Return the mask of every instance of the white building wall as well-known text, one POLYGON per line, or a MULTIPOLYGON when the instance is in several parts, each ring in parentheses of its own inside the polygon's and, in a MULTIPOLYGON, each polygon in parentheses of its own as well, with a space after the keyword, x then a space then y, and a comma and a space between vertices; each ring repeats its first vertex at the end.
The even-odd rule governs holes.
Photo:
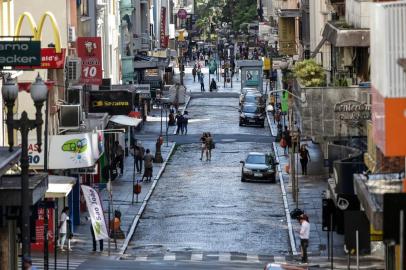
MULTIPOLYGON (((329 12, 328 13, 327 7, 324 0, 309 0, 310 25, 310 49, 312 53, 323 38, 322 35, 324 27, 328 20, 328 16, 329 12)), ((323 65, 324 69, 329 70, 331 69, 331 56, 330 51, 331 53, 330 45, 326 41, 315 58, 318 63, 323 65)))

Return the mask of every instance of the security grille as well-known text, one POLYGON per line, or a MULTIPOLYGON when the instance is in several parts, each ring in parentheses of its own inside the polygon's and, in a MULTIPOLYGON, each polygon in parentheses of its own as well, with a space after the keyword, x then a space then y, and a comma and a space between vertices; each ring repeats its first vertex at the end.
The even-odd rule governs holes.
POLYGON ((81 73, 81 59, 76 57, 75 58, 71 57, 67 59, 66 64, 66 75, 68 83, 78 83, 80 79, 81 73))

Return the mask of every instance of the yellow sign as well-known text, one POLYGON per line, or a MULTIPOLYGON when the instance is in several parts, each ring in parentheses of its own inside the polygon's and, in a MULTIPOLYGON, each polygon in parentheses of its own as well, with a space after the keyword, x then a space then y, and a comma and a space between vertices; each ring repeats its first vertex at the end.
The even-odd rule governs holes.
POLYGON ((263 70, 270 70, 271 68, 271 59, 267 57, 265 57, 263 63, 263 70))
POLYGON ((31 32, 32 32, 34 37, 33 40, 35 40, 40 41, 41 39, 43 26, 45 21, 47 17, 50 19, 52 25, 54 36, 55 47, 56 53, 61 53, 61 40, 60 33, 58 25, 54 16, 51 12, 47 11, 41 17, 39 22, 39 26, 38 28, 33 17, 30 12, 25 12, 21 14, 17 22, 15 32, 15 36, 20 36, 22 24, 24 20, 24 18, 27 18, 31 28, 31 32))
POLYGON ((178 40, 179 41, 185 41, 184 35, 184 31, 179 31, 178 40))
POLYGON ((382 230, 375 230, 375 229, 371 223, 370 228, 370 240, 373 241, 383 241, 383 234, 382 230))

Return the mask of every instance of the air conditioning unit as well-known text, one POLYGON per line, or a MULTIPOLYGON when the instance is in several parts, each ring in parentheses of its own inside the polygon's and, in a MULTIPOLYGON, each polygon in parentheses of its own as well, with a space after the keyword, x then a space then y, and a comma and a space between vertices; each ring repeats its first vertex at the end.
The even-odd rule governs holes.
POLYGON ((60 119, 59 128, 62 129, 79 129, 82 118, 81 109, 81 105, 61 105, 60 108, 60 119))
POLYGON ((72 84, 75 83, 79 83, 81 75, 81 59, 77 57, 68 57, 66 63, 66 75, 68 82, 72 84))
POLYGON ((80 86, 76 86, 74 87, 68 88, 67 95, 67 102, 72 105, 81 105, 82 103, 82 87, 80 86))
POLYGON ((68 42, 70 42, 71 43, 76 41, 76 34, 75 27, 73 26, 69 26, 68 31, 68 42))

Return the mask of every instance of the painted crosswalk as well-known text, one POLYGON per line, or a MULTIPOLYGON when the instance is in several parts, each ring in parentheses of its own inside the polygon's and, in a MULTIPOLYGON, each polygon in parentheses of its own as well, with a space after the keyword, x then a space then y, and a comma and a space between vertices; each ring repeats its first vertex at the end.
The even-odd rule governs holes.
MULTIPOLYGON (((79 266, 86 261, 86 259, 82 259, 70 258, 69 261, 69 267, 66 258, 62 258, 57 261, 56 267, 57 265, 56 269, 61 270, 68 270, 66 269, 73 270, 78 269, 79 266)), ((32 259, 32 263, 38 270, 42 270, 45 269, 44 264, 44 260, 43 258, 39 258, 33 257, 32 259)), ((53 260, 51 258, 48 265, 48 269, 55 269, 55 265, 53 260)), ((20 270, 21 268, 21 261, 19 261, 18 266, 20 270)))
MULTIPOLYGON (((222 262, 255 264, 274 263, 281 264, 300 263, 300 257, 291 255, 285 255, 281 254, 277 255, 251 254, 236 252, 204 252, 182 251, 171 252, 160 254, 155 253, 153 254, 133 255, 127 254, 120 259, 124 260, 147 261, 191 261, 196 262, 215 261, 222 262)), ((309 265, 313 266, 324 267, 330 266, 329 258, 322 256, 309 256, 309 265)), ((360 269, 383 269, 383 261, 371 260, 364 258, 360 269)), ((334 266, 338 269, 347 265, 347 258, 336 257, 334 266)))

